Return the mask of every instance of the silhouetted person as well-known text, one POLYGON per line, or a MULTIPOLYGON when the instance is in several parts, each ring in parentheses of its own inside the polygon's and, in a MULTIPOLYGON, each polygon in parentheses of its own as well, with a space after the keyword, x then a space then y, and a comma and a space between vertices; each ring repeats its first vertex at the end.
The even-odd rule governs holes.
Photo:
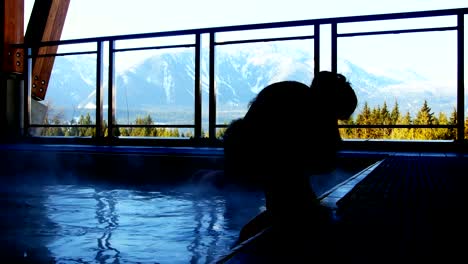
POLYGON ((266 86, 252 101, 247 112, 243 118, 234 120, 224 134, 225 172, 227 177, 240 179, 261 186, 265 192, 266 210, 244 226, 239 238, 240 242, 250 237, 265 227, 272 226, 278 236, 287 240, 307 230, 314 232, 321 232, 311 227, 327 225, 331 217, 327 209, 321 206, 309 182, 309 174, 326 172, 335 169, 337 152, 341 142, 337 121, 341 119, 348 119, 357 107, 357 98, 350 84, 343 75, 322 70, 314 79, 310 87, 302 83, 294 81, 279 82, 266 86))

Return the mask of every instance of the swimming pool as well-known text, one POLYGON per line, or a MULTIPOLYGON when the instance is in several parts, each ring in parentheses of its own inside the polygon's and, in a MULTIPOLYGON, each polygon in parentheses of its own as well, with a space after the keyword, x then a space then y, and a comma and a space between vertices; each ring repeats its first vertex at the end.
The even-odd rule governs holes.
MULTIPOLYGON (((264 203, 263 194, 258 190, 231 187, 219 189, 206 182, 189 181, 194 174, 219 172, 219 155, 190 156, 186 153, 171 155, 138 152, 134 149, 104 152, 100 149, 69 149, 62 147, 55 149, 39 147, 35 149, 0 151, 2 170, 0 174, 3 183, 0 187, 0 230, 1 234, 0 254, 9 263, 210 263, 229 252, 242 226, 263 209, 264 203)), ((373 160, 345 158, 341 160, 339 168, 332 173, 311 178, 311 183, 318 195, 368 166, 373 160)))
POLYGON ((242 225, 261 210, 264 202, 261 193, 237 191, 221 192, 208 188, 195 188, 189 185, 176 187, 146 186, 142 188, 114 188, 109 186, 67 185, 47 185, 38 187, 22 186, 1 193, 2 214, 2 245, 8 245, 8 249, 3 248, 9 258, 32 263, 210 263, 220 256, 227 253, 234 242, 242 225))

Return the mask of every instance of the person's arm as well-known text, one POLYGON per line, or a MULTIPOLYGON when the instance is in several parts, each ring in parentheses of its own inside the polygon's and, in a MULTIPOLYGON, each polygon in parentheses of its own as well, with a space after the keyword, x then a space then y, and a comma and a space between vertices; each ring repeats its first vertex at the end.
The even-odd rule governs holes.
POLYGON ((271 215, 268 210, 264 210, 253 218, 248 223, 243 226, 241 230, 237 241, 236 244, 237 245, 250 238, 254 236, 272 225, 272 220, 271 215))

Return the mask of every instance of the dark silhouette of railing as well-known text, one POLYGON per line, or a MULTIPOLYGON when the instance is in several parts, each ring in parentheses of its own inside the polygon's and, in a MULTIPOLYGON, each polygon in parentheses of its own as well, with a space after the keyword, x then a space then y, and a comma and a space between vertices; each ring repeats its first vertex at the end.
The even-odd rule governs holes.
POLYGON ((192 128, 194 132, 194 139, 209 142, 216 142, 216 129, 227 125, 216 123, 216 114, 215 59, 215 50, 216 46, 258 42, 281 41, 312 39, 314 48, 314 73, 320 72, 320 38, 320 27, 324 25, 331 25, 331 71, 337 71, 338 51, 338 39, 343 38, 374 35, 397 34, 443 31, 456 31, 457 39, 455 48, 457 52, 457 121, 455 125, 339 125, 344 128, 453 128, 457 130, 456 141, 460 142, 464 140, 465 117, 464 112, 465 107, 464 98, 465 94, 464 87, 464 17, 468 12, 468 8, 453 9, 372 15, 304 20, 207 28, 136 34, 44 42, 40 43, 25 43, 26 55, 25 85, 23 134, 28 137, 30 128, 39 127, 92 127, 96 129, 96 136, 92 140, 99 142, 115 142, 112 131, 121 127, 154 127, 177 128, 192 128), (193 48, 195 57, 194 90, 194 123, 177 125, 120 125, 116 123, 115 80, 115 55, 121 52, 164 49, 171 49, 174 48, 193 48), (45 125, 31 124, 31 92, 32 86, 31 63, 33 59, 31 50, 47 46, 60 46, 93 43, 97 46, 95 50, 87 51, 46 54, 40 56, 62 56, 92 54, 96 54, 96 125, 45 125), (355 22, 365 22, 417 18, 437 17, 448 16, 456 17, 457 26, 421 28, 413 28, 398 30, 390 30, 344 33, 338 33, 338 25, 355 22), (221 33, 265 29, 277 29, 301 26, 314 26, 314 31, 307 35, 288 37, 250 39, 239 39, 231 41, 216 41, 216 35, 221 33), (202 36, 209 36, 209 97, 208 140, 202 138, 202 126, 201 57, 202 49, 201 42, 202 36), (194 36, 195 42, 174 45, 144 46, 125 48, 117 48, 115 42, 125 40, 139 40, 151 38, 172 37, 175 36, 194 36), (104 92, 107 92, 108 100, 108 136, 104 136, 103 126, 104 116, 103 102, 104 92), (104 91, 105 44, 107 44, 108 63, 108 90, 104 91))

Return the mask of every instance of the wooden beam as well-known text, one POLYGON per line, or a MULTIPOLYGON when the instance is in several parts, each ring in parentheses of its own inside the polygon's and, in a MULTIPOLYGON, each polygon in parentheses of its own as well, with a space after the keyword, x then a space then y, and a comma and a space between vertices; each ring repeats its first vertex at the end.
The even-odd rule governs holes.
MULTIPOLYGON (((26 32, 25 39, 26 43, 34 44, 43 41, 49 41, 60 40, 69 5, 70 0, 36 0, 34 4, 26 32)), ((32 53, 34 58, 33 62, 32 79, 32 84, 31 96, 37 100, 44 100, 51 74, 55 58, 55 57, 34 57, 39 55, 50 54, 54 54, 58 51, 58 46, 46 46, 38 49, 34 49, 32 53)))
POLYGON ((2 19, 2 37, 3 39, 1 51, 2 49, 2 63, 1 67, 3 72, 12 73, 23 73, 23 49, 17 47, 13 47, 12 44, 22 44, 24 41, 24 0, 4 0, 1 7, 2 19))

